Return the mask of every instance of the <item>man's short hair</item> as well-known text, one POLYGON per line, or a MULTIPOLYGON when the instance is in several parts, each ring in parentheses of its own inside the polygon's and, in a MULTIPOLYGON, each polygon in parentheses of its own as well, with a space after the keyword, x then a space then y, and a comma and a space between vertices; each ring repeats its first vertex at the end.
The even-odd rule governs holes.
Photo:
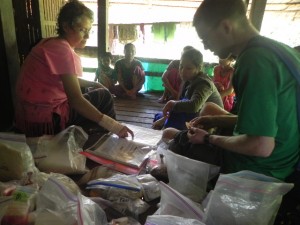
POLYGON ((205 23, 206 25, 210 27, 214 27, 218 25, 223 19, 234 18, 239 19, 243 19, 247 18, 246 15, 247 11, 245 2, 242 0, 204 0, 200 5, 196 11, 193 21, 193 26, 197 26, 197 23, 202 22, 200 23, 205 23))

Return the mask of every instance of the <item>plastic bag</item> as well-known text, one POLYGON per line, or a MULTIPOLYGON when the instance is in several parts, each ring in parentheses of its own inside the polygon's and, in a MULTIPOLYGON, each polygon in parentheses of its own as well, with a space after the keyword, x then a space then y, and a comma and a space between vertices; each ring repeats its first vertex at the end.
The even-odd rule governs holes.
POLYGON ((208 225, 236 225, 270 225, 274 223, 277 212, 282 200, 282 195, 283 195, 293 188, 293 184, 283 182, 277 179, 249 171, 239 171, 241 172, 231 174, 221 175, 218 180, 209 200, 206 215, 205 223, 208 225))
POLYGON ((10 225, 16 224, 25 225, 30 224, 32 223, 31 219, 30 212, 32 212, 35 207, 35 197, 37 193, 37 189, 35 187, 31 186, 17 186, 12 195, 13 199, 7 206, 3 216, 1 220, 1 224, 10 225))
POLYGON ((193 219, 189 219, 181 217, 176 216, 164 215, 151 215, 153 216, 148 216, 146 221, 145 225, 205 225, 205 224, 197 220, 193 219))
POLYGON ((95 167, 82 176, 80 179, 77 183, 79 186, 83 186, 87 184, 89 181, 101 178, 107 178, 112 176, 116 174, 120 174, 118 172, 107 167, 107 166, 100 165, 95 167))
POLYGON ((219 167, 203 162, 191 159, 180 155, 168 150, 166 155, 166 159, 167 169, 169 181, 168 185, 176 190, 185 196, 196 202, 199 202, 203 200, 206 194, 207 183, 211 175, 218 174, 215 172, 219 172, 219 167), (211 172, 214 171, 214 173, 211 172))
POLYGON ((118 224, 139 225, 141 224, 138 221, 131 217, 125 217, 127 216, 114 208, 113 203, 108 200, 104 199, 100 197, 91 197, 90 199, 94 201, 96 203, 105 211, 108 221, 112 221, 108 224, 113 225, 118 224), (124 220, 124 218, 126 218, 126 222, 124 223, 118 223, 119 221, 119 219, 124 220))
POLYGON ((202 222, 204 218, 204 213, 200 205, 197 204, 188 198, 184 196, 166 184, 160 181, 161 197, 160 204, 160 208, 153 214, 158 215, 170 215, 177 216, 190 219, 194 219, 202 222))
POLYGON ((36 172, 39 170, 35 166, 32 154, 30 149, 26 142, 26 138, 25 135, 6 133, 0 133, 0 180, 3 181, 16 180, 20 180, 25 173, 32 172, 36 172))
POLYGON ((124 214, 128 216, 133 216, 131 217, 136 218, 143 213, 150 207, 149 204, 142 200, 141 199, 143 196, 142 186, 139 182, 135 176, 126 175, 122 174, 117 174, 113 176, 105 179, 98 179, 88 182, 87 189, 92 189, 90 192, 90 196, 95 197, 99 197, 99 196, 112 202, 114 208, 124 214))
POLYGON ((141 186, 137 180, 135 176, 130 176, 122 174, 116 174, 112 176, 107 178, 101 178, 94 180, 91 181, 87 183, 87 189, 96 189, 101 190, 101 195, 103 198, 111 200, 112 198, 119 197, 127 197, 133 199, 141 198, 142 196, 142 191, 141 186))
POLYGON ((155 199, 160 197, 160 188, 159 183, 152 175, 148 174, 143 174, 145 175, 138 175, 137 178, 142 187, 143 196, 145 200, 147 202, 155 199))
POLYGON ((84 196, 79 192, 75 195, 71 192, 55 178, 50 177, 43 186, 37 196, 37 202, 36 219, 39 223, 38 224, 48 225, 53 225, 53 216, 55 216, 55 220, 56 224, 67 224, 92 225, 107 224, 107 219, 104 211, 94 202, 90 199, 84 196))
POLYGON ((46 172, 53 172, 65 174, 81 174, 87 172, 85 164, 86 164, 86 157, 80 154, 81 151, 84 144, 88 138, 88 136, 81 127, 73 125, 67 128, 54 136, 44 136, 37 139, 31 139, 27 140, 32 150, 36 165, 41 171, 46 172))

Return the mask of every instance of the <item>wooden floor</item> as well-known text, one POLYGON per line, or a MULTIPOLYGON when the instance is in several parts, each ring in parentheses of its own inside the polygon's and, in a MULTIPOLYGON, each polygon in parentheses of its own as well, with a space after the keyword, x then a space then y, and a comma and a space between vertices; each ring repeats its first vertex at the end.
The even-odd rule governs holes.
POLYGON ((138 126, 146 127, 147 128, 151 128, 152 122, 153 124, 153 119, 155 114, 162 111, 164 104, 159 103, 157 102, 158 98, 162 95, 162 92, 145 92, 143 97, 137 97, 137 99, 133 100, 128 99, 114 98, 115 104, 115 108, 117 116, 117 120, 126 123, 138 126))

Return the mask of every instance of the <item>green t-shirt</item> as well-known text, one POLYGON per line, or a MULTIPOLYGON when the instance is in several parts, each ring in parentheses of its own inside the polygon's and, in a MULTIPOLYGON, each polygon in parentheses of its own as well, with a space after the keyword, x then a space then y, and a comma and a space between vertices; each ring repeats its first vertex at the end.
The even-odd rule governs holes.
POLYGON ((296 81, 290 73, 284 63, 272 52, 266 48, 252 47, 243 52, 237 60, 233 80, 233 84, 237 98, 237 106, 238 120, 233 135, 244 134, 259 136, 275 137, 275 147, 271 155, 265 158, 242 155, 227 151, 225 153, 225 164, 226 172, 234 172, 242 170, 249 170, 275 177, 279 179, 283 180, 295 170, 295 166, 299 159, 299 149, 300 137, 297 117, 296 96, 296 81))

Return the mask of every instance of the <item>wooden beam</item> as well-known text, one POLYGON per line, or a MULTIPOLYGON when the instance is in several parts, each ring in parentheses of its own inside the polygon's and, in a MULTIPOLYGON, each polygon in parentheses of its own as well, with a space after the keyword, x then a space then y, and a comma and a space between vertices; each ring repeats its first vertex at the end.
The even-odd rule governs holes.
POLYGON ((16 35, 15 27, 14 14, 13 16, 14 8, 13 10, 12 0, 7 0, 3 1, 0 1, 0 11, 4 37, 5 47, 6 54, 7 58, 9 77, 11 87, 11 91, 13 103, 14 105, 16 96, 15 91, 15 87, 18 75, 20 70, 20 66, 18 50, 16 35))
POLYGON ((252 0, 250 12, 250 14, 249 18, 252 23, 256 28, 258 30, 262 29, 261 28, 262 23, 265 10, 266 6, 266 4, 267 0, 252 0))
POLYGON ((98 60, 102 54, 108 50, 107 45, 108 47, 108 10, 109 4, 108 0, 97 0, 98 4, 98 60))

